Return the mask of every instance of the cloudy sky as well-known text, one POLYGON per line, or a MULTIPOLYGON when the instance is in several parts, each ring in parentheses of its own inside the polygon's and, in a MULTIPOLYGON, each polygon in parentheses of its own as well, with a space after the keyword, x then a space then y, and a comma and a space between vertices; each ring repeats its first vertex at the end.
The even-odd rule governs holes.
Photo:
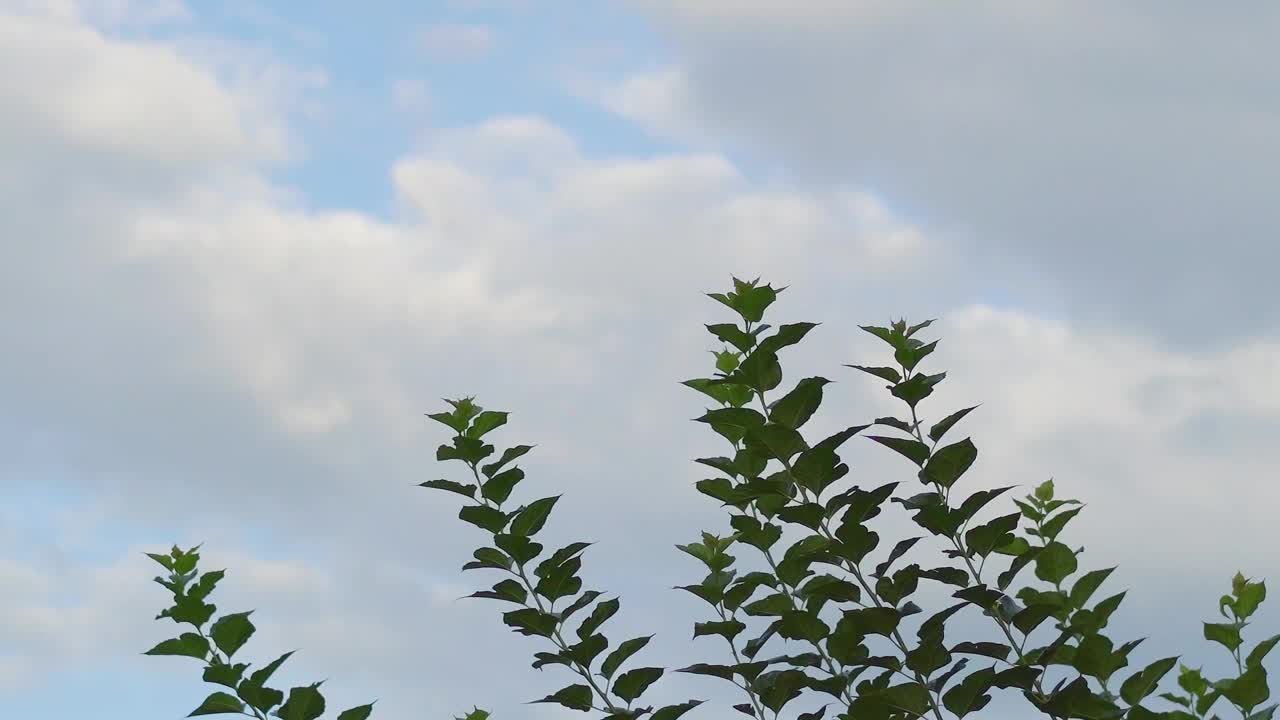
MULTIPOLYGON (((588 539, 587 583, 623 595, 611 637, 658 633, 643 658, 669 666, 720 659, 713 640, 688 641, 699 601, 668 589, 700 575, 672 545, 727 526, 724 514, 691 487, 705 473, 690 459, 724 452, 718 437, 693 419, 704 403, 677 381, 711 373, 704 323, 732 320, 702 292, 728 290, 731 274, 790 286, 769 314, 774 321, 824 323, 783 362, 788 378, 831 377, 819 429, 865 422, 894 408, 879 384, 841 365, 886 363, 885 351, 856 325, 937 316, 932 369, 950 372, 925 416, 983 402, 964 427, 981 450, 971 487, 1055 482, 1090 506, 1070 528, 1088 569, 1121 565, 1109 583, 1133 589, 1115 620, 1115 638, 1152 637, 1134 656, 1143 663, 1175 652, 1216 672, 1224 659, 1199 637, 1232 573, 1277 577, 1280 392, 1280 291, 1276 291, 1280 121, 1280 8, 1261 3, 847 0, 455 0, 353 3, 147 0, 0 0, 0 696, 6 717, 159 720, 185 716, 209 691, 194 660, 140 656, 176 626, 151 619, 169 600, 144 552, 205 542, 202 568, 229 571, 213 596, 220 613, 254 609, 259 632, 241 653, 257 663, 300 649, 275 678, 289 686, 320 680, 335 710, 378 698, 377 719, 449 718, 478 703, 501 719, 580 717, 526 702, 568 683, 569 675, 528 668, 537 642, 510 634, 489 601, 457 601, 487 579, 458 571, 483 535, 458 521, 452 497, 413 486, 458 472, 433 460, 448 431, 422 417, 463 393, 513 415, 495 441, 539 445, 525 460, 527 497, 565 492, 547 541, 588 539)), ((855 440, 847 457, 862 482, 915 481, 899 458, 855 440)), ((718 680, 675 676, 652 691, 655 700, 729 697, 718 680)), ((1280 616, 1264 606, 1252 639, 1276 632, 1280 616)), ((991 709, 992 720, 1019 717, 1017 703, 991 709)), ((726 718, 725 704, 687 717, 726 718)))

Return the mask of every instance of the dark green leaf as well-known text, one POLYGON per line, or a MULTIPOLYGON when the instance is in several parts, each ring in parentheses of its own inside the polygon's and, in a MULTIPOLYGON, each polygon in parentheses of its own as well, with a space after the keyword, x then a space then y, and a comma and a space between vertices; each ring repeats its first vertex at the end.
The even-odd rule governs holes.
POLYGON ((507 515, 494 508, 481 505, 469 505, 461 508, 458 515, 459 519, 494 533, 501 533, 507 522, 507 515))
POLYGON ((526 454, 536 446, 529 445, 518 445, 505 450, 497 461, 482 466, 481 471, 486 477, 491 478, 500 470, 512 461, 526 454))
POLYGON ((1052 583, 1058 583, 1076 571, 1077 567, 1077 560, 1074 552, 1064 544, 1055 541, 1046 545, 1036 558, 1035 574, 1039 579, 1052 583))
POLYGON ((509 497, 515 485, 525 477, 525 473, 519 467, 514 467, 496 474, 482 485, 481 490, 483 496, 493 502, 499 504, 505 502, 509 497))
POLYGON ((248 617, 253 611, 224 615, 211 626, 209 634, 218 648, 229 658, 246 643, 255 631, 254 625, 249 621, 248 617))
POLYGON ((252 673, 249 679, 249 684, 257 686, 264 686, 267 681, 272 677, 275 672, 295 651, 290 651, 283 654, 267 665, 259 669, 252 673))
POLYGON ((897 370, 889 367, 874 367, 854 365, 845 365, 845 367, 850 367, 883 379, 891 383, 896 384, 901 381, 901 376, 897 370))
POLYGON ((1120 695, 1123 700, 1131 705, 1136 705, 1149 695, 1156 690, 1159 682, 1177 662, 1178 656, 1174 656, 1155 661, 1141 670, 1134 673, 1123 682, 1120 691, 1120 695))
POLYGON ((319 682, 308 686, 295 687, 290 690, 288 700, 277 710, 277 715, 283 720, 314 720, 322 715, 325 709, 325 700, 318 690, 319 682))
POLYGON ((204 659, 208 657, 209 649, 208 640, 195 633, 183 633, 177 638, 164 641, 144 653, 146 655, 160 656, 164 655, 171 656, 186 656, 204 659))
POLYGON ((606 657, 601 666, 600 674, 607 679, 628 659, 646 645, 653 636, 651 635, 626 640, 606 657))
POLYGON ((928 435, 935 443, 939 441, 951 427, 953 427, 957 422, 979 406, 972 406, 953 413, 937 423, 930 428, 928 435))
POLYGON ((524 608, 503 613, 504 624, 514 629, 522 635, 531 636, 550 637, 554 634, 557 624, 557 620, 554 616, 533 608, 524 608))
POLYGON ((1262 661, 1271 650, 1280 640, 1280 635, 1276 635, 1258 643, 1252 651, 1248 654, 1246 661, 1246 667, 1252 667, 1261 666, 1262 661))
POLYGON ((806 423, 821 404, 823 393, 823 387, 831 381, 821 377, 810 377, 799 381, 794 389, 773 404, 769 412, 769 421, 793 429, 798 429, 806 423))
POLYGON ((239 714, 244 712, 244 704, 237 698, 225 692, 214 692, 207 697, 198 708, 191 712, 187 717, 191 717, 215 714, 239 714))
POLYGON ((892 449, 922 467, 930 455, 928 446, 916 440, 878 436, 867 436, 872 440, 892 449))
POLYGON ((576 684, 564 688, 540 700, 532 702, 537 703, 556 703, 573 710, 588 711, 592 709, 592 691, 588 685, 576 684))
POLYGON ((650 718, 650 720, 677 720, 690 710, 705 702, 700 700, 691 700, 681 704, 666 706, 656 711, 650 718))
POLYGON ((583 638, 592 634, 606 621, 616 613, 621 605, 619 599, 614 598, 598 603, 589 617, 582 622, 577 631, 578 638, 583 638))
POLYGON ((664 673, 664 669, 659 667, 645 667, 630 670, 619 675, 613 683, 612 690, 613 694, 629 703, 641 696, 647 688, 659 679, 664 673))
POLYGON ((931 456, 919 475, 922 482, 933 483, 948 489, 970 468, 977 456, 977 450, 970 439, 967 438, 959 442, 940 448, 931 456))
POLYGON ((699 622, 695 624, 694 629, 693 638, 709 635, 718 635, 731 641, 746 628, 745 624, 736 620, 729 620, 727 621, 699 622))
POLYGON ((367 720, 370 716, 375 703, 372 702, 367 704, 350 708, 339 714, 336 720, 367 720))
POLYGON ((471 484, 464 484, 442 479, 438 479, 420 483, 419 486, 428 488, 444 490, 458 494, 468 498, 474 499, 474 495, 476 490, 476 486, 471 484))
POLYGON ((510 534, 527 537, 535 534, 543 527, 553 508, 560 496, 553 496, 537 500, 518 512, 511 521, 510 534))
POLYGON ((249 666, 246 662, 232 665, 222 664, 210 665, 205 668, 201 678, 206 682, 223 685, 234 689, 240 683, 243 671, 249 666))

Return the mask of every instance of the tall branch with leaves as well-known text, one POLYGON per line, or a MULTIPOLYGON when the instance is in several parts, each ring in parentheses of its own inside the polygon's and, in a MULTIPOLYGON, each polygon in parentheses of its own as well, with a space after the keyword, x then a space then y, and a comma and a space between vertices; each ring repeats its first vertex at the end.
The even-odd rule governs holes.
POLYGON ((660 667, 639 667, 619 673, 621 666, 648 643, 652 635, 628 639, 618 644, 597 666, 596 661, 611 643, 600 627, 620 609, 617 597, 597 602, 604 593, 594 590, 582 591, 581 555, 591 544, 577 541, 546 555, 534 538, 544 526, 560 496, 543 497, 510 511, 503 509, 513 490, 526 476, 513 462, 534 448, 529 445, 515 445, 504 451, 496 461, 482 464, 496 449, 482 438, 507 423, 507 412, 484 410, 470 398, 447 401, 453 410, 427 416, 456 432, 451 443, 438 446, 438 461, 460 461, 468 468, 470 483, 442 479, 423 482, 421 486, 456 493, 472 502, 461 508, 458 518, 492 535, 492 545, 478 548, 463 569, 491 569, 509 575, 488 590, 474 593, 471 597, 496 599, 519 607, 503 614, 504 623, 520 634, 548 639, 555 649, 535 653, 534 669, 556 664, 567 667, 581 679, 536 702, 557 704, 575 710, 604 712, 610 720, 636 718, 652 713, 653 720, 675 720, 702 702, 696 699, 656 710, 634 704, 666 671, 660 667), (569 619, 594 604, 593 609, 577 627, 574 642, 567 639, 569 619))
MULTIPOLYGON (((204 629, 216 611, 216 605, 205 601, 225 574, 225 570, 217 570, 198 575, 199 545, 183 552, 175 545, 168 554, 150 553, 145 554, 170 572, 168 578, 156 577, 154 581, 171 591, 175 603, 157 615, 155 619, 169 618, 176 623, 191 625, 196 632, 184 632, 179 637, 162 641, 144 655, 193 657, 207 663, 202 677, 205 682, 225 686, 236 694, 220 691, 211 693, 188 717, 216 714, 239 714, 259 720, 267 720, 269 714, 283 720, 317 720, 325 711, 325 700, 318 688, 324 681, 292 688, 286 700, 282 691, 266 685, 274 673, 295 651, 288 652, 245 677, 251 663, 232 663, 232 657, 255 634, 256 628, 249 618, 253 611, 226 614, 204 629)), ((348 709, 338 715, 336 720, 367 720, 375 702, 348 709)))
MULTIPOLYGON (((895 366, 848 366, 886 381, 889 392, 904 404, 904 417, 881 417, 810 443, 803 433, 823 402, 824 376, 805 377, 774 399, 784 377, 778 353, 803 341, 816 323, 764 324, 764 315, 783 289, 733 278, 733 291, 709 294, 742 321, 705 326, 720 342, 714 376, 683 382, 718 403, 698 419, 730 443, 732 454, 696 460, 720 474, 697 482, 697 490, 723 503, 732 532, 724 536, 708 532, 678 549, 699 561, 707 573, 700 582, 680 587, 709 605, 712 615, 694 622, 693 638, 720 638, 726 650, 720 662, 696 662, 678 671, 730 681, 742 695, 732 708, 757 720, 779 720, 784 710, 816 699, 796 720, 822 720, 830 709, 838 720, 946 720, 977 716, 999 690, 1018 691, 1031 713, 1057 720, 1221 720, 1212 707, 1230 705, 1245 720, 1276 720, 1263 661, 1280 640, 1274 635, 1245 652, 1243 632, 1266 595, 1265 584, 1237 573, 1218 607, 1224 621, 1203 623, 1203 637, 1230 652, 1236 674, 1214 681, 1176 656, 1157 659, 1117 681, 1142 639, 1118 643, 1104 633, 1125 592, 1090 603, 1116 567, 1079 572, 1081 551, 1063 540, 1066 525, 1084 509, 1080 501, 1059 497, 1052 479, 1012 502, 1016 511, 979 519, 1013 485, 961 494, 957 489, 979 455, 971 437, 943 445, 943 440, 976 406, 954 411, 925 429, 918 410, 947 373, 924 374, 918 367, 938 346, 915 337, 933 321, 862 327, 892 347, 895 366), (863 435, 911 461, 923 491, 898 496, 898 481, 869 486, 853 481, 841 454, 850 439, 873 427, 890 427, 900 435, 863 435), (926 534, 902 539, 880 554, 881 538, 872 523, 898 504, 926 534), (947 623, 969 607, 989 618, 984 637, 956 642, 947 638, 947 623), (937 585, 958 601, 928 614, 915 600, 923 580, 937 585), (740 574, 734 546, 751 547, 757 568, 740 574), (944 559, 925 563, 920 557, 926 536, 939 546, 944 559), (1177 665, 1176 690, 1160 692, 1160 684, 1177 665), (1145 705, 1157 698, 1175 706, 1159 712, 1145 705), (1035 580, 1018 581, 1030 567, 1035 580), (986 667, 968 668, 975 657, 986 667)), ((637 701, 667 671, 659 666, 620 670, 653 636, 631 638, 614 646, 600 629, 619 609, 619 599, 586 589, 579 574, 587 542, 574 542, 548 554, 536 539, 560 497, 550 495, 508 510, 510 495, 525 476, 515 462, 533 446, 515 445, 500 453, 483 438, 507 422, 508 413, 486 410, 465 398, 447 401, 452 410, 428 415, 456 434, 436 451, 438 461, 460 461, 468 471, 463 481, 433 480, 419 484, 466 498, 458 517, 491 536, 462 569, 496 570, 504 579, 472 596, 514 604, 502 620, 517 633, 547 640, 549 648, 535 653, 534 668, 562 665, 579 680, 537 701, 604 715, 604 720, 676 720, 702 703, 698 699, 654 709, 637 701)), ((158 615, 196 628, 146 653, 197 657, 207 663, 203 679, 235 691, 213 693, 190 715, 241 714, 258 719, 315 720, 325 709, 318 682, 283 692, 264 685, 291 652, 245 677, 249 664, 230 660, 254 631, 248 612, 226 615, 204 631, 216 608, 205 601, 224 572, 197 573, 198 552, 174 547, 169 554, 147 554, 171 573, 158 581, 174 594, 174 605, 158 615)), ((372 703, 341 712, 337 720, 367 720, 372 703)), ((490 714, 477 708, 458 720, 487 720, 490 714)))

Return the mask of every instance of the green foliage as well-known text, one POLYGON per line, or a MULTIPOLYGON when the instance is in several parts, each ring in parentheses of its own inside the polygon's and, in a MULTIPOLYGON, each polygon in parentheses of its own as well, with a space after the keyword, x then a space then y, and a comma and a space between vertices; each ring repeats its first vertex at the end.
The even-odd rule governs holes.
MULTIPOLYGON (((192 625, 194 632, 182 632, 179 637, 163 641, 144 654, 194 657, 204 662, 203 680, 233 690, 234 694, 223 691, 212 692, 188 717, 218 714, 240 714, 260 720, 267 720, 269 715, 284 720, 315 720, 323 715, 326 702, 318 688, 324 681, 291 688, 286 699, 284 691, 266 685, 273 674, 294 652, 287 652, 261 668, 248 673, 251 663, 231 663, 231 658, 257 631, 249 617, 253 611, 226 614, 204 629, 216 611, 216 606, 205 601, 225 574, 222 570, 198 573, 199 546, 183 551, 175 545, 168 554, 150 553, 145 554, 170 572, 168 576, 153 579, 173 594, 173 605, 157 614, 156 619, 171 618, 175 623, 192 625)), ((336 720, 366 720, 371 714, 375 702, 351 708, 339 713, 336 720)))
MULTIPOLYGON (((816 323, 764 324, 764 316, 785 289, 734 279, 732 291, 708 295, 736 315, 736 322, 705 325, 721 347, 713 350, 714 374, 682 382, 715 403, 698 418, 728 444, 724 454, 695 460, 716 473, 695 484, 727 514, 728 532, 703 531, 695 541, 674 546, 702 566, 702 580, 676 588, 693 596, 702 610, 691 627, 696 648, 717 654, 674 671, 732 683, 742 695, 734 710, 758 720, 777 720, 785 710, 799 720, 897 720, 978 717, 999 691, 1023 697, 1027 713, 1062 720, 1207 720, 1214 705, 1230 704, 1247 720, 1273 719, 1265 661, 1280 635, 1247 646, 1244 630, 1266 596, 1266 585, 1237 573, 1218 606, 1222 621, 1203 623, 1203 638, 1232 654, 1236 674, 1213 681, 1175 656, 1131 663, 1142 639, 1122 641, 1105 632, 1126 592, 1098 592, 1117 568, 1087 569, 1067 527, 1085 508, 1078 500, 1061 497, 1051 478, 1001 511, 990 507, 1013 487, 961 491, 980 456, 972 437, 943 442, 978 405, 953 411, 927 426, 920 413, 947 373, 920 370, 939 345, 916 336, 934 321, 861 327, 892 350, 892 364, 845 366, 879 379, 903 411, 820 438, 807 431, 832 380, 812 375, 785 387, 780 353, 804 340, 816 323), (909 461, 919 486, 897 481, 872 485, 856 479, 841 456, 859 435, 909 461), (887 512, 906 512, 920 531, 891 543, 876 530, 887 512), (986 619, 981 637, 956 638, 947 623, 967 612, 986 619), (940 607, 926 608, 918 592, 929 582, 952 596, 940 607), (1177 665, 1176 689, 1159 689, 1177 665), (923 556, 929 546, 942 549, 940 558, 923 556), (1171 709, 1150 709, 1152 701, 1164 701, 1171 709)), ((484 437, 507 424, 510 413, 483 409, 471 397, 446 401, 452 409, 427 415, 455 433, 435 457, 464 465, 465 478, 424 481, 421 486, 464 498, 457 517, 487 536, 462 569, 495 571, 502 579, 469 597, 500 601, 504 625, 541 643, 531 667, 561 666, 573 675, 570 683, 537 700, 613 719, 677 720, 703 703, 695 699, 656 709, 638 702, 667 672, 664 667, 631 666, 653 635, 613 642, 603 629, 622 607, 619 599, 585 587, 581 573, 587 541, 549 550, 537 540, 561 496, 545 496, 511 507, 526 473, 515 463, 534 447, 514 444, 500 453, 484 437)), ((197 553, 175 549, 168 555, 148 554, 171 573, 155 580, 174 593, 174 605, 157 615, 195 627, 147 653, 196 657, 208 663, 203 679, 236 691, 212 693, 192 714, 239 713, 265 720, 267 711, 284 719, 313 720, 325 710, 318 682, 283 693, 264 684, 291 652, 246 677, 248 664, 229 661, 255 631, 248 612, 225 615, 204 631, 216 609, 205 600, 223 572, 196 574, 197 553)), ((338 720, 367 719, 373 703, 342 712, 338 720)), ((458 720, 487 720, 490 714, 477 708, 458 720)))

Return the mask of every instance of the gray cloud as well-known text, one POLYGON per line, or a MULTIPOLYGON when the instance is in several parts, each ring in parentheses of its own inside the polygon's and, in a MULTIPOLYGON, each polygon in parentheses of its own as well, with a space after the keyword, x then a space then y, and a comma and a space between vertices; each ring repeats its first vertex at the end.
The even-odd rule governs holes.
POLYGON ((1277 328, 1280 304, 1272 289, 1280 216, 1266 189, 1276 185, 1280 144, 1275 87, 1268 70, 1280 59, 1270 38, 1280 19, 1275 8, 1254 5, 1225 8, 1189 2, 1019 4, 997 0, 945 7, 930 2, 801 2, 784 4, 637 0, 675 50, 672 68, 631 78, 607 95, 607 103, 664 131, 692 133, 779 163, 816 184, 845 179, 875 187, 900 204, 966 231, 954 240, 958 253, 990 268, 989 281, 1040 307, 1061 311, 1084 322, 1151 333, 1187 348, 1277 328))
MULTIPOLYGON (((310 211, 262 174, 279 134, 236 133, 235 127, 287 127, 288 108, 259 102, 263 83, 220 75, 216 58, 157 52, 124 76, 107 76, 123 100, 178 95, 212 124, 166 124, 166 134, 133 133, 151 117, 122 118, 126 136, 80 134, 18 78, 6 76, 0 106, 0 149, 21 161, 0 174, 0 236, 21 239, 4 245, 0 274, 0 395, 0 485, 7 493, 78 497, 90 505, 26 528, 22 508, 7 508, 0 527, 0 585, 17 588, 0 600, 0 644, 32 660, 21 667, 0 657, 3 680, 16 689, 76 668, 105 668, 167 636, 170 626, 149 620, 165 600, 141 551, 206 541, 205 569, 229 569, 216 599, 222 612, 254 608, 262 631, 248 651, 258 661, 301 647, 286 678, 299 682, 331 677, 335 704, 383 697, 377 718, 452 716, 475 701, 512 716, 564 717, 551 709, 518 706, 553 689, 566 676, 527 667, 536 644, 508 633, 489 604, 453 600, 493 580, 457 572, 479 538, 455 519, 456 504, 413 484, 453 472, 432 451, 449 433, 422 417, 447 396, 476 392, 482 404, 514 412, 498 443, 534 442, 521 497, 566 493, 546 541, 598 540, 587 556, 587 584, 624 596, 615 638, 658 631, 649 659, 674 666, 686 663, 697 602, 668 588, 697 579, 696 567, 670 546, 727 524, 713 503, 690 487, 704 472, 689 459, 724 452, 712 433, 691 421, 704 404, 676 382, 711 370, 704 323, 728 319, 702 292, 726 288, 729 272, 789 285, 771 319, 825 322, 786 361, 788 382, 813 373, 837 379, 815 433, 891 412, 882 389, 839 364, 878 360, 884 352, 853 326, 905 312, 917 318, 943 310, 938 364, 953 373, 929 413, 985 401, 969 426, 983 452, 973 484, 1036 483, 1053 473, 1063 491, 1094 503, 1075 525, 1092 561, 1123 564, 1116 584, 1142 587, 1124 616, 1125 632, 1161 632, 1160 646, 1192 643, 1225 583, 1224 562, 1261 576, 1273 570, 1275 529, 1263 515, 1241 512, 1240 497, 1262 507, 1277 499, 1261 482, 1275 452, 1252 445, 1247 455, 1181 444, 1200 417, 1273 418, 1280 412, 1280 389, 1263 382, 1276 346, 1264 338, 1242 338, 1218 351, 1177 349, 1092 326, 972 304, 992 272, 952 248, 949 225, 911 222, 857 185, 759 182, 719 153, 603 158, 582 151, 572 134, 538 117, 504 117, 470 127, 433 128, 390 169, 401 211, 393 222, 353 212, 310 211), (1134 537, 1156 532, 1169 540, 1158 547, 1134 537)), ((135 663, 125 684, 141 697, 167 679, 164 707, 183 712, 201 697, 193 666, 135 663)), ((860 481, 913 480, 900 461, 864 442, 848 452, 860 481)), ((27 26, 109 55, 137 50, 79 28, 27 26)), ((679 677, 662 686, 664 697, 730 697, 720 684, 679 677)), ((114 66, 90 56, 58 81, 82 89, 84 73, 114 66)), ((885 534, 907 528, 901 516, 888 518, 885 534)), ((73 109, 94 100, 70 93, 73 109)))

